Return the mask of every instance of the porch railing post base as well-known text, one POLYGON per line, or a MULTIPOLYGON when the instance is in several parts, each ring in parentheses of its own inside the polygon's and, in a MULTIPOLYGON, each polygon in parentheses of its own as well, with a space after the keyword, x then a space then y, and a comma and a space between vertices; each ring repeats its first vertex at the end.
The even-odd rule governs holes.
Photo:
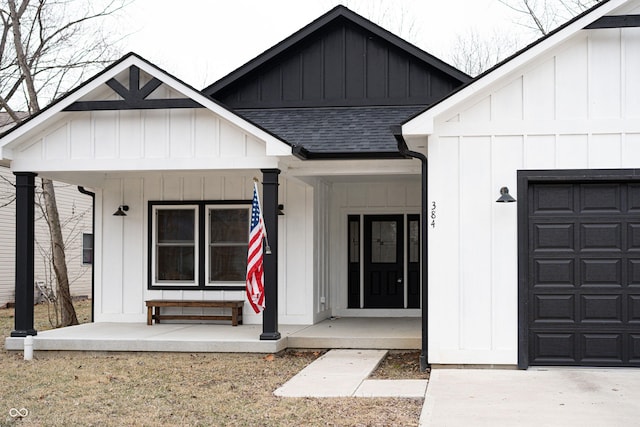
POLYGON ((28 330, 15 330, 10 333, 11 338, 12 337, 17 337, 36 336, 38 332, 34 329, 30 329, 28 330))
POLYGON ((278 340, 281 338, 281 334, 278 332, 270 332, 266 333, 262 333, 260 336, 260 340, 278 340))

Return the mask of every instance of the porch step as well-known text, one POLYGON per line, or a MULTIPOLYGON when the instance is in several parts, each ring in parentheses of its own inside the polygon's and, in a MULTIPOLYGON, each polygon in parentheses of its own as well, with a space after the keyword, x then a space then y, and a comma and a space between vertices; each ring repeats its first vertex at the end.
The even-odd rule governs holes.
POLYGON ((366 349, 407 350, 416 350, 421 348, 421 323, 415 318, 345 318, 335 317, 312 326, 293 332, 287 336, 289 348, 303 348, 366 349))

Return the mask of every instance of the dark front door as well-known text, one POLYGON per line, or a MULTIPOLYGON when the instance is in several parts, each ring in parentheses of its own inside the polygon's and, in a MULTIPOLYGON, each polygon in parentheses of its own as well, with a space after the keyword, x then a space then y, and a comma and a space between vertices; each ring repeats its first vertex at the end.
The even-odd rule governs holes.
POLYGON ((403 243, 404 227, 402 215, 373 215, 364 217, 364 308, 404 308, 404 248, 403 243))
POLYGON ((530 185, 528 191, 528 280, 527 293, 528 309, 528 356, 530 365, 640 366, 640 183, 622 182, 570 182, 566 183, 538 183, 530 185))

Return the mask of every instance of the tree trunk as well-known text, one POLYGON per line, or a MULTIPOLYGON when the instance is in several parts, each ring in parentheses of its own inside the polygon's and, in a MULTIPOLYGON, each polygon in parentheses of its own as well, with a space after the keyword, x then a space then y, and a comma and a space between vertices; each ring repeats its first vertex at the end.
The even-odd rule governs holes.
POLYGON ((69 280, 67 271, 64 242, 61 229, 56 201, 54 186, 52 181, 48 179, 42 178, 42 185, 47 221, 49 228, 51 240, 53 266, 56 277, 56 291, 58 303, 60 310, 60 323, 57 327, 69 326, 78 324, 77 316, 73 306, 69 286, 69 280))

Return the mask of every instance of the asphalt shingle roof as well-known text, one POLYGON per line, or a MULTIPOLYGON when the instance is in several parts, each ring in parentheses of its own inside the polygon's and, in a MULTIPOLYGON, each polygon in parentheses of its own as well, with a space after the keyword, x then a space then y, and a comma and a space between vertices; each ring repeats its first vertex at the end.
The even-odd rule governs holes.
POLYGON ((268 109, 256 109, 236 110, 237 113, 295 146, 301 146, 311 153, 326 154, 340 154, 357 153, 361 154, 384 153, 398 153, 397 143, 390 129, 390 125, 398 125, 417 112, 424 110, 424 105, 409 106, 347 107, 268 109))

